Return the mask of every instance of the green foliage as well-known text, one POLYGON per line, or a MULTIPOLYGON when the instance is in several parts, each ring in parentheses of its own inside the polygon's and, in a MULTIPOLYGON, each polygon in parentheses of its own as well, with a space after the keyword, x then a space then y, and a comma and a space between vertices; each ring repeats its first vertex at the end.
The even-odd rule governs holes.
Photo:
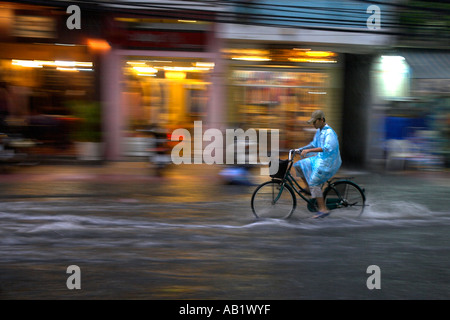
POLYGON ((399 21, 405 33, 414 36, 418 36, 427 37, 431 36, 436 37, 435 40, 446 38, 448 39, 450 28, 450 3, 439 1, 410 0, 402 3, 406 7, 402 7, 399 13, 399 21))
POLYGON ((73 115, 78 118, 77 124, 75 128, 74 137, 75 141, 86 142, 101 142, 102 137, 101 118, 101 107, 99 102, 75 101, 71 101, 69 105, 73 115))

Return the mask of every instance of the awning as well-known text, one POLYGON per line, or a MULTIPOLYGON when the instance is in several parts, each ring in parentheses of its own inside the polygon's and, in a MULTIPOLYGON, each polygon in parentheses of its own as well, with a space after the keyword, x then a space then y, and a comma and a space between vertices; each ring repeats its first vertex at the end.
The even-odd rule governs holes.
POLYGON ((450 52, 446 51, 434 51, 424 50, 422 51, 403 51, 398 54, 403 56, 406 60, 411 69, 411 79, 450 79, 450 52))

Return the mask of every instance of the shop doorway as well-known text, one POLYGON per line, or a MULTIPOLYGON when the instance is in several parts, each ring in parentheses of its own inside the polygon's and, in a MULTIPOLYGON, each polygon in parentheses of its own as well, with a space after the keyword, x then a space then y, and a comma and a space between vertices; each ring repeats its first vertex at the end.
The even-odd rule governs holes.
POLYGON ((126 56, 122 63, 122 69, 123 79, 121 97, 121 101, 123 120, 123 151, 125 156, 148 156, 148 133, 155 130, 164 131, 168 134, 177 128, 191 129, 195 121, 206 121, 208 106, 211 94, 211 82, 210 77, 214 67, 214 63, 205 59, 193 58, 126 56))

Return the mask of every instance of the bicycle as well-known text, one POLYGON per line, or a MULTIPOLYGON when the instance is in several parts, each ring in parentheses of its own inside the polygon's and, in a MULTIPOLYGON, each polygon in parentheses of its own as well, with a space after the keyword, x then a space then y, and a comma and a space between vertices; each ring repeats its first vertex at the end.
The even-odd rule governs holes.
MULTIPOLYGON (((253 193, 251 200, 251 205, 253 213, 257 218, 267 218, 286 219, 290 218, 297 206, 297 202, 296 193, 305 201, 310 212, 317 212, 317 208, 315 199, 306 197, 311 194, 299 185, 295 178, 290 173, 293 164, 293 160, 295 153, 301 151, 300 149, 290 149, 288 159, 284 160, 279 159, 279 168, 276 174, 271 175, 271 180, 263 183, 258 186, 253 193)), ((355 183, 351 181, 352 177, 334 177, 329 179, 323 193, 325 203, 330 211, 339 211, 340 214, 352 217, 359 217, 363 213, 366 203, 365 190, 355 183)))

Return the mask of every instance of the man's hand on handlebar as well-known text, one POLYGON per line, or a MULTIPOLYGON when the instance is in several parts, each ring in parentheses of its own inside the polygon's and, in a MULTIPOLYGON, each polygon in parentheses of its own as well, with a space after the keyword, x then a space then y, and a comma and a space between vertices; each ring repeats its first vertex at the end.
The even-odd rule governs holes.
POLYGON ((306 158, 306 156, 308 152, 306 150, 308 149, 303 148, 298 150, 300 150, 300 157, 302 158, 306 158))
POLYGON ((289 159, 292 160, 295 156, 296 153, 301 155, 301 153, 303 149, 304 148, 300 148, 298 149, 291 149, 289 153, 289 159))
POLYGON ((291 150, 292 154, 292 158, 294 157, 296 153, 300 155, 301 158, 305 158, 308 152, 306 152, 307 148, 303 147, 302 148, 294 149, 291 150))

